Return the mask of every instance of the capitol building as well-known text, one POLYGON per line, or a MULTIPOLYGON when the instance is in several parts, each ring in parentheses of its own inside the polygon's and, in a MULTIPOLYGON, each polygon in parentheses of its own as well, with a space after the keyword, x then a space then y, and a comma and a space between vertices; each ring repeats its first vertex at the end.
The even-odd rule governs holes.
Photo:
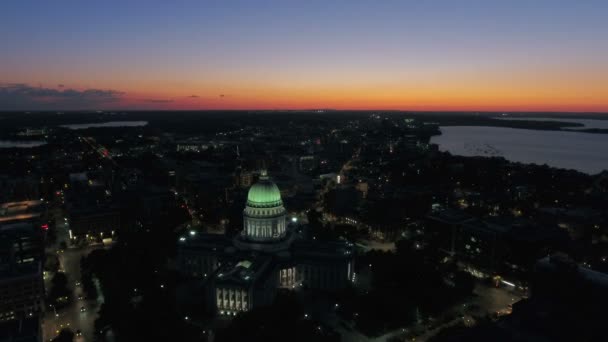
POLYGON ((271 304, 279 288, 298 290, 303 289, 326 291, 335 291, 346 287, 354 280, 353 245, 345 241, 322 242, 305 238, 301 233, 303 227, 293 220, 288 220, 279 188, 263 170, 258 181, 249 190, 243 214, 243 231, 234 238, 215 234, 202 234, 180 238, 178 257, 178 268, 181 273, 203 281, 207 305, 219 315, 233 315, 257 307, 271 304))

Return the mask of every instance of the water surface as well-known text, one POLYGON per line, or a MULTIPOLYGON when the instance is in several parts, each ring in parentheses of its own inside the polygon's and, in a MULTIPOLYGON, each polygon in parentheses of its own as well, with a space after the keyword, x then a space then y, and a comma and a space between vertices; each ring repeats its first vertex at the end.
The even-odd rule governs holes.
POLYGON ((432 137, 431 142, 439 145, 440 150, 463 156, 501 156, 512 161, 525 163, 544 164, 558 168, 573 169, 590 174, 595 174, 608 169, 608 134, 596 134, 568 131, 552 131, 506 128, 498 127, 457 126, 441 127, 442 135, 432 137))
POLYGON ((146 121, 108 121, 110 122, 96 123, 72 124, 61 125, 61 127, 76 130, 80 129, 95 128, 121 127, 139 127, 147 125, 149 123, 146 121))
POLYGON ((0 140, 0 148, 31 148, 40 146, 48 144, 44 141, 12 141, 0 140))

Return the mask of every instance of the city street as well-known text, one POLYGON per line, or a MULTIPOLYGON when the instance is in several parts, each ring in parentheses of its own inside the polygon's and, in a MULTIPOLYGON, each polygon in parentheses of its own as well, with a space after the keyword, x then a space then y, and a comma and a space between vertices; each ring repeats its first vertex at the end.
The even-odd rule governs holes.
POLYGON ((88 247, 83 249, 69 249, 59 255, 61 266, 67 276, 69 286, 72 290, 72 301, 68 306, 57 311, 57 317, 52 307, 48 307, 43 324, 44 341, 48 341, 57 335, 57 332, 63 328, 68 327, 74 332, 80 330, 83 336, 76 341, 93 341, 94 335, 94 323, 101 305, 97 299, 78 300, 78 297, 83 295, 81 286, 76 286, 77 282, 80 282, 80 258, 96 248, 88 247), (85 312, 81 312, 81 307, 85 308, 85 312))
MULTIPOLYGON (((66 328, 71 329, 75 334, 78 329, 83 335, 75 338, 77 342, 94 341, 94 322, 101 304, 101 300, 93 299, 79 300, 78 297, 84 294, 82 288, 79 284, 81 279, 80 264, 81 257, 89 254, 92 250, 104 247, 100 246, 91 246, 83 248, 68 248, 62 251, 59 247, 61 241, 69 241, 68 225, 61 215, 56 211, 56 218, 57 240, 56 246, 51 246, 49 250, 57 252, 60 265, 59 270, 64 272, 68 279, 68 286, 72 291, 71 301, 69 305, 58 310, 54 310, 53 306, 48 306, 42 323, 43 341, 49 341, 56 336, 61 329, 66 328), (84 312, 80 311, 84 306, 84 312)), ((45 286, 48 292, 52 275, 48 275, 45 282, 45 286)))
POLYGON ((499 287, 499 288, 489 285, 478 283, 474 289, 474 293, 476 296, 472 303, 479 307, 479 312, 485 314, 490 314, 498 312, 509 312, 509 306, 522 299, 522 296, 506 287, 499 287))
POLYGON ((89 247, 81 249, 69 249, 59 254, 59 258, 61 266, 67 277, 69 286, 72 291, 71 303, 67 306, 57 311, 57 317, 52 307, 48 307, 43 324, 43 330, 44 340, 48 341, 55 337, 62 328, 69 328, 74 332, 80 330, 83 336, 76 341, 93 341, 94 335, 94 322, 101 304, 95 299, 79 300, 78 297, 83 295, 81 286, 75 285, 80 282, 80 257, 86 255, 97 247, 89 247), (85 312, 81 312, 81 307, 85 308, 85 312))
POLYGON ((361 239, 357 245, 357 246, 361 248, 364 253, 374 250, 378 250, 386 252, 395 251, 395 243, 393 242, 384 242, 368 239, 361 239))
POLYGON ((340 333, 344 341, 371 342, 384 342, 394 338, 402 337, 404 341, 409 341, 406 336, 415 341, 425 341, 432 337, 444 329, 462 322, 464 316, 473 321, 472 316, 480 316, 491 315, 497 312, 505 314, 510 312, 510 305, 522 299, 522 297, 503 287, 499 288, 481 283, 477 283, 474 290, 474 297, 466 303, 468 305, 460 305, 452 308, 446 311, 443 316, 448 317, 454 317, 439 324, 433 324, 427 322, 397 329, 388 332, 380 336, 373 338, 368 337, 362 334, 355 329, 349 328, 350 324, 341 319, 333 313, 323 314, 322 321, 327 324, 340 333), (421 331, 417 334, 412 334, 412 331, 421 331))

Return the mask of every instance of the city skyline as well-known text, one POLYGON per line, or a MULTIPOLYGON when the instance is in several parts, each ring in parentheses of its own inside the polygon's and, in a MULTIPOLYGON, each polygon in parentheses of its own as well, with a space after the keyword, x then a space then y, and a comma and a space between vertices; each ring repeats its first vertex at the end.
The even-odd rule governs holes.
POLYGON ((178 6, 161 2, 127 3, 112 1, 102 3, 21 1, 3 5, 0 24, 0 40, 3 44, 3 53, 0 57, 0 110, 121 110, 310 109, 314 108, 437 111, 533 111, 608 112, 608 70, 604 61, 608 47, 603 41, 608 32, 605 20, 608 4, 600 1, 575 2, 561 1, 512 2, 501 4, 478 1, 454 2, 314 2, 298 3, 269 1, 253 2, 183 2, 178 6))
POLYGON ((99 342, 148 341, 218 342, 257 341, 327 342, 604 341, 608 298, 608 209, 608 0, 381 0, 179 0, 5 1, 0 7, 0 316, 0 341, 99 342))

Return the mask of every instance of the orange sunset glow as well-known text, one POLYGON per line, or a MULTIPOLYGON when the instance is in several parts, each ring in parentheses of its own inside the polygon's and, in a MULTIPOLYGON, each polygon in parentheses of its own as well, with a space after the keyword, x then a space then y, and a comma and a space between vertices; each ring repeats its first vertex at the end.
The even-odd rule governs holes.
POLYGON ((0 110, 49 109, 168 109, 191 110, 218 109, 375 109, 447 111, 535 111, 608 112, 608 69, 605 62, 608 47, 602 43, 608 30, 600 10, 584 3, 555 6, 522 3, 520 7, 482 3, 464 10, 449 2, 442 7, 409 3, 337 5, 322 7, 321 3, 295 6, 268 2, 264 5, 216 6, 195 3, 188 7, 151 7, 136 17, 138 8, 127 6, 119 11, 111 5, 93 11, 78 7, 38 7, 34 9, 11 5, 2 24, 6 28, 19 21, 25 29, 3 40, 4 52, 0 58, 0 110), (88 90, 102 91, 71 100, 70 93, 83 94, 88 90))

